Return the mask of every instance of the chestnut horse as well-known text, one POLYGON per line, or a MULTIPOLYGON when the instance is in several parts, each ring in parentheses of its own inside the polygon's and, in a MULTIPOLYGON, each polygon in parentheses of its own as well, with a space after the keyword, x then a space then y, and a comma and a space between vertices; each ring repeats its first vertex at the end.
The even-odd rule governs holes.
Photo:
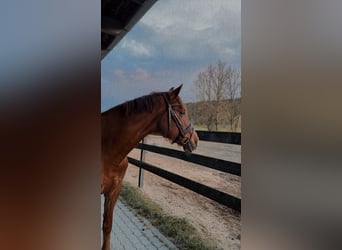
POLYGON ((112 228, 113 210, 116 202, 121 191, 122 183, 128 164, 127 155, 145 136, 151 133, 157 133, 168 139, 172 142, 182 146, 185 152, 190 153, 197 147, 198 137, 188 117, 187 108, 179 96, 182 85, 177 88, 172 88, 167 92, 153 93, 124 103, 106 111, 101 114, 102 126, 102 141, 101 192, 105 198, 104 205, 103 224, 102 228, 103 232, 103 241, 102 250, 110 250, 110 233, 112 228))

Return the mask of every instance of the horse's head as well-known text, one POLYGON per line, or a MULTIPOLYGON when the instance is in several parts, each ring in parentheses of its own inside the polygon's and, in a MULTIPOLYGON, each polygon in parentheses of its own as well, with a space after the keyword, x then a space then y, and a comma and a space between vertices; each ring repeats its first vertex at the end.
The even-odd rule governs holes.
POLYGON ((179 93, 183 85, 180 85, 177 89, 171 88, 168 92, 162 93, 164 101, 166 107, 166 111, 160 120, 159 125, 161 131, 163 135, 172 141, 172 143, 176 143, 182 147, 186 153, 190 153, 196 149, 199 138, 188 116, 187 108, 179 96, 179 93))

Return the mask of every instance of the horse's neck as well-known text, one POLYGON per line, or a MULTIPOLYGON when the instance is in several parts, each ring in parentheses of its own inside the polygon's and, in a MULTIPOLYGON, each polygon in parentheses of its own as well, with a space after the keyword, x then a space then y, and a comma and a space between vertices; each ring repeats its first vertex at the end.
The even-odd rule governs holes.
POLYGON ((156 132, 157 125, 156 124, 156 115, 153 115, 153 116, 149 113, 141 113, 141 114, 130 117, 130 120, 127 124, 127 128, 131 133, 133 140, 134 141, 132 146, 135 147, 136 143, 140 141, 146 136, 151 133, 156 132))
POLYGON ((114 149, 121 157, 125 157, 145 136, 149 134, 154 132, 158 132, 156 123, 158 114, 157 112, 153 113, 141 112, 143 113, 132 115, 128 117, 123 117, 119 119, 111 118, 110 117, 106 118, 106 124, 103 129, 108 132, 103 131, 103 138, 109 139, 110 147, 114 149))

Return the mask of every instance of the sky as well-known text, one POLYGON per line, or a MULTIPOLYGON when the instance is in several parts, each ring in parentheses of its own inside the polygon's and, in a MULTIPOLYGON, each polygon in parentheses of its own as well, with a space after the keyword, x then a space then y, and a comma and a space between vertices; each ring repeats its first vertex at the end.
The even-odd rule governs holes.
POLYGON ((148 94, 154 91, 166 91, 183 83, 183 87, 180 95, 184 102, 191 102, 196 101, 194 83, 199 72, 203 71, 211 64, 216 64, 220 60, 233 67, 240 69, 241 59, 241 0, 186 0, 159 0, 150 9, 131 30, 101 62, 101 111, 104 111, 123 102, 148 94))

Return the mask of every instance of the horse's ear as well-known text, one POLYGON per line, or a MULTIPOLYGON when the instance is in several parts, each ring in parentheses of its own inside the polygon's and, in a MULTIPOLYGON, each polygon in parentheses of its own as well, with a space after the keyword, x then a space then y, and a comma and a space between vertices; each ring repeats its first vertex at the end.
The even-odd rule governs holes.
POLYGON ((181 89, 183 85, 182 83, 180 86, 176 88, 177 89, 172 88, 169 90, 170 98, 176 98, 178 96, 181 89))

